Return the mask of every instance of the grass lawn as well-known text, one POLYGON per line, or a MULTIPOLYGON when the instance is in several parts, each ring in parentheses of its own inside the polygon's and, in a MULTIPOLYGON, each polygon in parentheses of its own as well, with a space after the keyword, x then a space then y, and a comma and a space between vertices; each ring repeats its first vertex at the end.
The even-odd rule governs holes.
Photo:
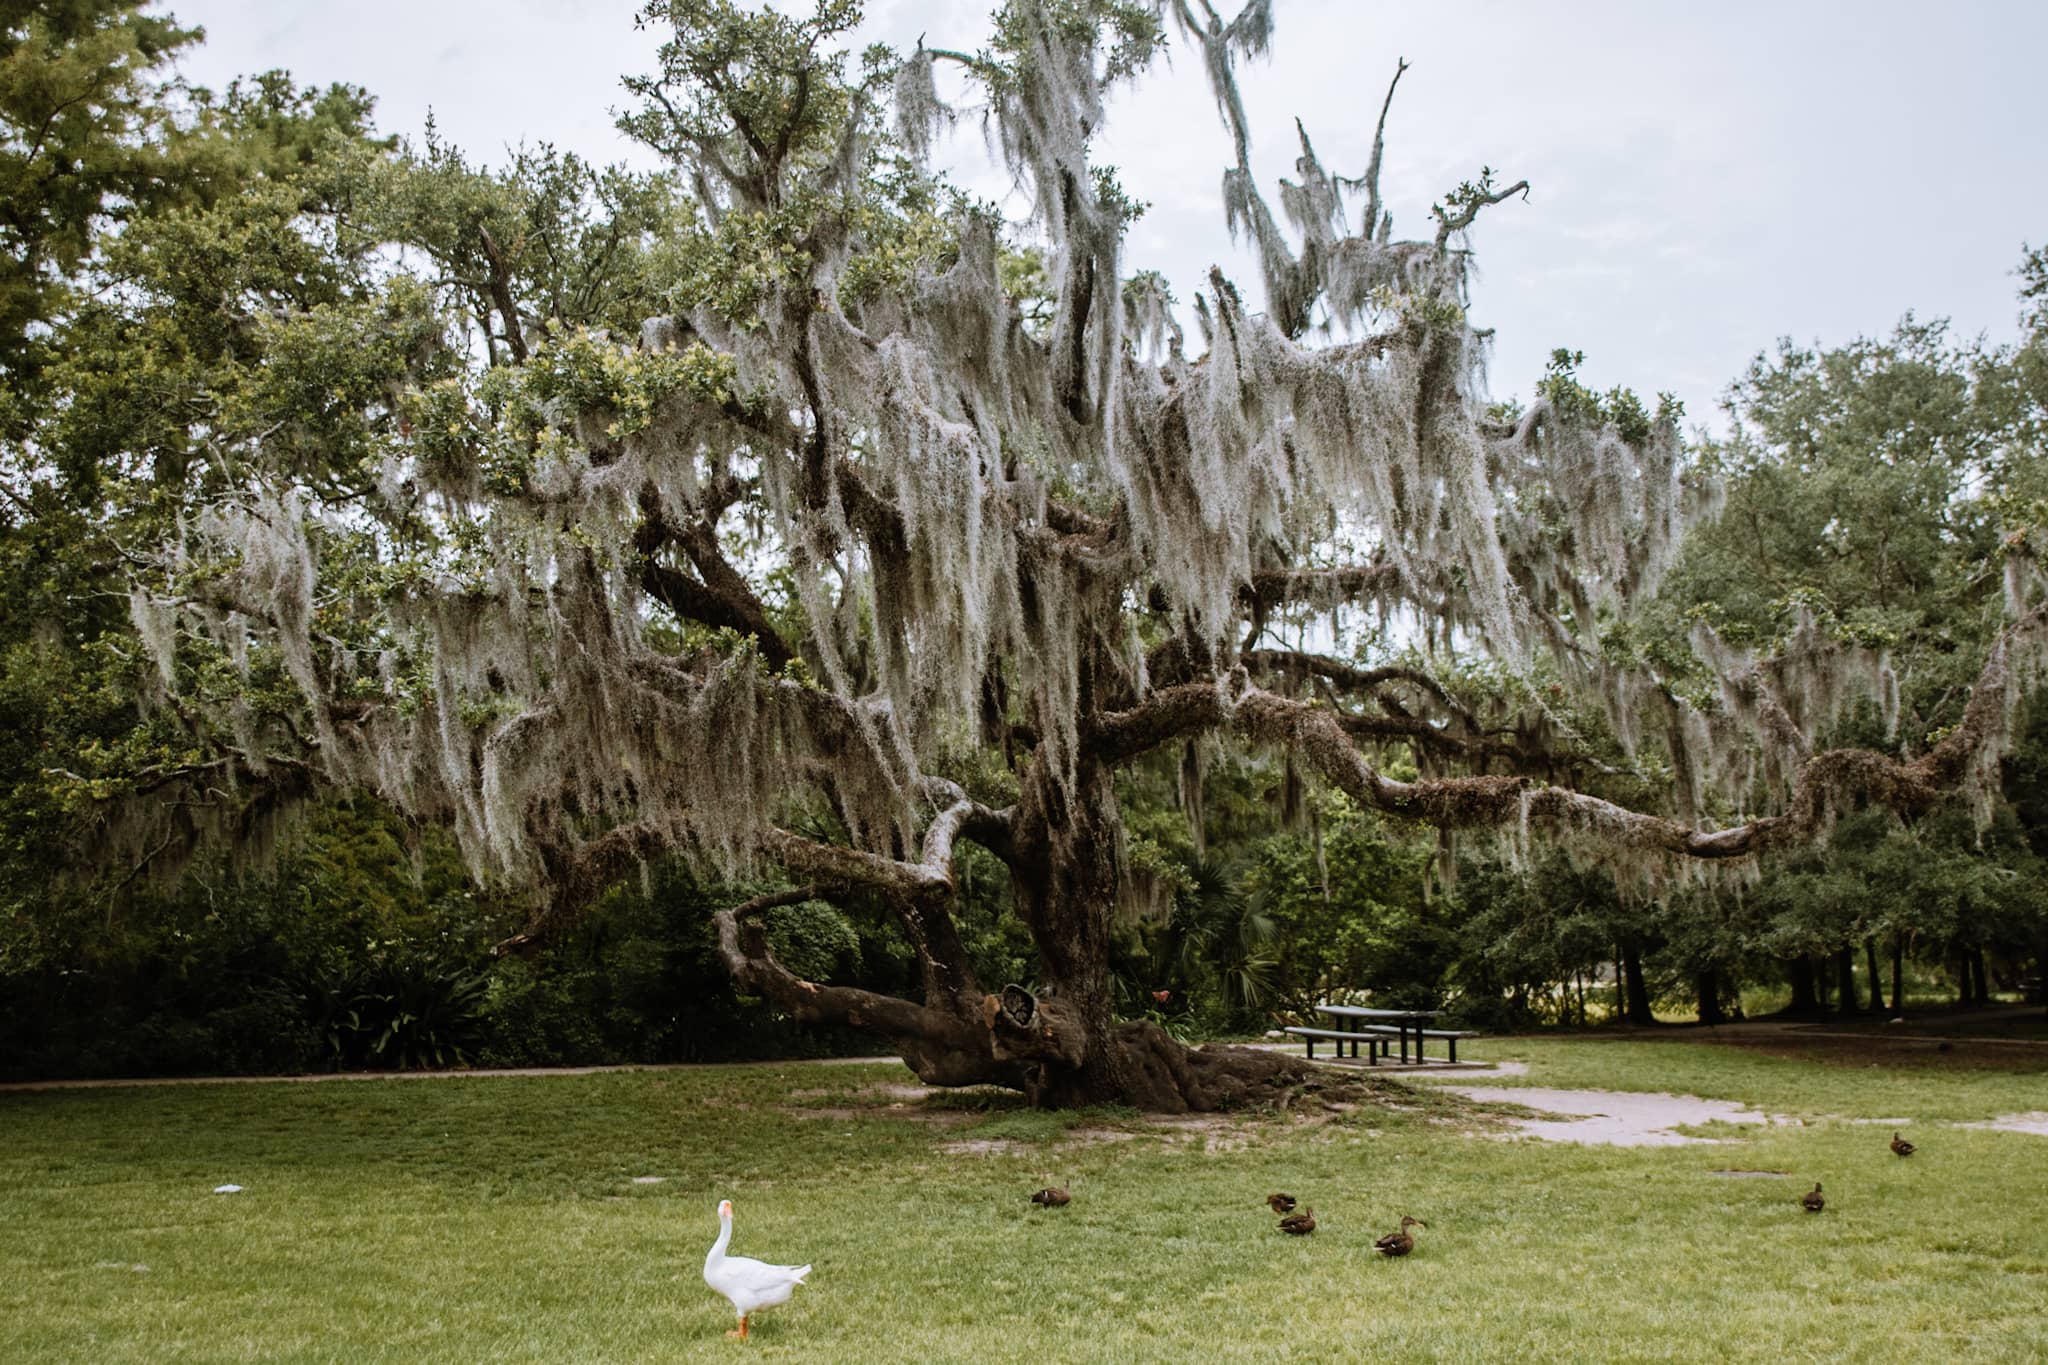
POLYGON ((1806 1125, 1730 1131, 1731 1145, 1619 1150, 1489 1139, 1486 1120, 1421 1091, 1333 1120, 1160 1125, 1126 1114, 1043 1116, 960 1095, 922 1104, 896 1067, 809 1064, 585 1075, 0 1093, 0 1361, 924 1361, 1507 1360, 2048 1360, 2048 1138, 1941 1125, 2048 1106, 2042 1063, 1966 1068, 1805 1061, 1695 1043, 1509 1040, 1472 1049, 1530 1062, 1530 1083, 1677 1090, 1757 1102, 1806 1125), (816 1264, 794 1303, 761 1315, 749 1345, 724 1340, 731 1313, 699 1280, 721 1196, 737 1203, 736 1253, 816 1264), (1315 1205, 1322 1228, 1311 1238, 1283 1238, 1260 1201, 1277 1188, 1315 1205), (1379 1261, 1369 1244, 1409 1212, 1430 1222, 1407 1261, 1379 1261), (1921 1154, 1901 1162, 1859 1117, 1909 1117, 1921 1154), (1042 1212, 1026 1200, 1047 1179, 1074 1190, 1070 1208, 1042 1212), (1794 1200, 1815 1178, 1826 1182, 1828 1212, 1808 1217, 1794 1200), (1784 1177, 1728 1178, 1722 1168, 1784 1170, 1784 1177))

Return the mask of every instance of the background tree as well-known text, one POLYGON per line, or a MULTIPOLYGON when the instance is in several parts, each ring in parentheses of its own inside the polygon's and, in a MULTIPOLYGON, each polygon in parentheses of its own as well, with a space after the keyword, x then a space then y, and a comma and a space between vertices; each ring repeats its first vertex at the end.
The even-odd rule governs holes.
MULTIPOLYGON (((69 83, 93 92, 60 114, 65 169, 40 163, 50 204, 78 208, 57 246, 22 255, 38 282, 1 391, 10 419, 0 438, 0 883, 0 977, 9 1072, 61 1073, 310 1066, 430 1054, 385 1031, 384 1003, 451 991, 475 976, 484 945, 505 933, 499 902, 454 895, 433 870, 450 866, 432 831, 400 825, 372 799, 329 806, 292 755, 290 725, 302 715, 290 678, 260 647, 246 671, 187 675, 209 697, 229 692, 240 736, 216 731, 155 679, 157 658, 129 611, 133 555, 176 534, 178 518, 236 480, 247 451, 260 443, 328 507, 362 497, 394 391, 428 373, 488 288, 448 226, 476 220, 422 212, 423 201, 488 200, 531 328, 641 316, 655 305, 644 293, 622 311, 648 216, 668 194, 653 178, 596 170, 543 149, 488 177, 431 145, 418 155, 371 131, 369 96, 348 86, 306 91, 274 72, 213 92, 154 77, 149 62, 197 35, 123 7, 36 7, 23 16, 6 77, 21 100, 69 83), (229 835, 237 877, 214 854, 188 862, 202 828, 229 835), (263 856, 270 833, 291 826, 301 847, 275 867, 263 856), (339 990, 358 1026, 333 1034, 320 1001, 339 990), (415 847, 392 878, 391 831, 415 847)), ((546 1026, 563 1043, 604 1032, 546 1026)))
MULTIPOLYGON (((1705 622, 1722 641, 1780 641, 1816 615, 1834 632, 1883 646, 1897 687, 1896 731, 1875 703, 1847 712, 1829 737, 1836 742, 1890 744, 1905 758, 1926 753, 1962 722, 1982 658, 2005 626, 2004 545, 2041 521, 2025 490, 2038 481, 2044 447, 2027 379, 2043 341, 2035 318, 2016 347, 1957 344, 1942 324, 1906 319, 1891 337, 1821 351, 1781 343, 1774 355, 1759 356, 1729 395, 1734 436, 1706 447, 1705 457, 1725 478, 1724 514, 1694 535, 1663 593, 1671 631, 1705 622)), ((1975 962, 1975 950, 1958 948, 1947 874, 1971 883, 1972 859, 1989 851, 1992 866, 2020 851, 2007 837, 1981 842, 1974 830, 1998 816, 2010 780, 1979 783, 1974 815, 1954 811, 1916 831, 1881 816, 1844 829, 1826 849, 1807 849, 1763 868, 1774 921, 1767 933, 1785 952, 1798 1006, 1817 1006, 1812 979, 1824 969, 1843 1010, 1869 1008, 1881 975, 1900 976, 1904 955, 1916 940, 1959 963, 1975 962), (1866 970, 1862 998, 1852 983, 1852 963, 1866 970), (1945 864, 1949 848, 1965 861, 1945 864)), ((1990 920, 1966 921, 1988 933, 1990 920)))
POLYGON ((199 35, 169 17, 145 14, 143 0, 67 0, 66 4, 13 0, 0 11, 0 246, 0 371, 18 403, 37 366, 36 325, 62 313, 66 288, 105 225, 166 193, 177 194, 175 167, 166 144, 171 131, 161 69, 199 35))
MULTIPOLYGON (((72 875, 106 804, 215 768, 173 709, 147 705, 136 691, 138 646, 129 616, 129 546, 155 543, 208 471, 222 472, 237 423, 247 418, 265 356, 252 337, 254 317, 331 307, 346 289, 347 267, 304 236, 303 227, 331 215, 332 181, 325 150, 364 144, 367 98, 347 88, 301 93, 280 77, 269 77, 214 94, 147 86, 157 104, 103 131, 111 139, 149 135, 182 148, 174 189, 127 201, 60 270, 46 259, 37 317, 4 388, 17 421, 0 438, 0 697, 6 711, 4 755, 5 915, 9 962, 40 960, 42 944, 76 941, 66 922, 111 917, 113 902, 178 843, 160 836, 112 855, 131 859, 94 890, 72 875)), ((77 63, 62 50, 41 57, 61 74, 77 63)), ((318 416, 293 396, 295 422, 307 428, 318 416)), ((152 157, 158 151, 128 146, 106 156, 152 157)), ((75 41, 94 51, 100 41, 88 27, 75 41)))

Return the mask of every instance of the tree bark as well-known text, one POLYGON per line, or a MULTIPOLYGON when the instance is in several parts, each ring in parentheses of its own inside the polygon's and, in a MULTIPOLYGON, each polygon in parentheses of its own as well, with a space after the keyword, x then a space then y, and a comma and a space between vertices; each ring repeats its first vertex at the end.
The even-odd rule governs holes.
POLYGON ((1972 944, 1965 951, 1972 975, 1971 1003, 1978 1007, 1987 1007, 1991 1004, 1986 957, 1982 944, 1972 944))
POLYGON ((1149 1020, 1117 1021, 1109 956, 1123 869, 1110 769, 1080 759, 1071 778, 1058 781, 1043 757, 1028 768, 1019 805, 1010 815, 983 812, 962 798, 930 823, 923 863, 874 866, 791 838, 782 847, 785 862, 796 856, 820 874, 863 877, 889 899, 921 962, 923 1002, 804 981, 776 962, 754 913, 836 893, 833 884, 817 883, 762 897, 716 915, 721 952, 740 989, 763 996, 802 1022, 846 1024, 878 1034, 928 1083, 946 1086, 993 1084, 1022 1091, 1040 1108, 1122 1103, 1152 1112, 1216 1111, 1258 1103, 1284 1104, 1297 1095, 1347 1086, 1294 1055, 1232 1047, 1187 1048, 1149 1020), (1013 984, 988 993, 978 984, 951 916, 951 841, 964 830, 1006 819, 1000 834, 983 828, 975 838, 993 842, 1010 865, 1015 902, 1040 951, 1037 988, 1013 984), (876 875, 902 883, 877 888, 876 875))
POLYGON ((1874 936, 1867 936, 1864 943, 1868 985, 1869 1001, 1868 1012, 1872 1014, 1882 1013, 1884 1006, 1879 960, 1874 936))
POLYGON ((1845 944, 1836 951, 1835 960, 1837 983, 1836 1012, 1846 1015, 1859 1012, 1858 994, 1854 978, 1854 956, 1852 948, 1845 944))
POLYGON ((1818 1011, 1818 1001, 1816 975, 1812 961, 1803 956, 1789 960, 1788 973, 1792 994, 1787 1012, 1794 1014, 1810 1014, 1818 1011))
POLYGON ((1313 1082, 1314 1071, 1301 1059, 1238 1048, 1187 1049, 1150 1021, 1117 1022, 1110 951, 1124 875, 1112 768, 1083 753, 1065 781, 1044 758, 1031 766, 1019 804, 1014 833, 1013 890, 1015 903, 1039 950, 1039 989, 1006 988, 986 1009, 995 1057, 1024 1068, 1027 1094, 1039 1107, 1060 1108, 1120 1102, 1153 1112, 1231 1109, 1261 1098, 1276 1099, 1313 1082))
POLYGON ((1625 1018, 1633 1025, 1648 1026, 1655 1023, 1638 945, 1630 940, 1624 940, 1622 947, 1622 964, 1625 987, 1625 1018))
POLYGON ((1039 1002, 1032 1010, 992 1018, 998 1052, 1029 1066, 1034 1080, 1033 1101, 1051 1107, 1123 1102, 1132 1079, 1129 1056, 1116 1042, 1110 953, 1115 909, 1124 874, 1114 833, 1118 826, 1111 770, 1086 758, 1077 758, 1071 783, 1060 781, 1053 760, 1043 757, 1032 765, 1019 803, 1013 892, 1017 909, 1032 934, 1040 956, 1039 1002))
POLYGON ((500 315, 504 327, 506 343, 517 363, 525 364, 529 353, 516 303, 510 289, 510 270, 501 250, 487 227, 479 226, 479 236, 488 267, 487 289, 492 303, 500 315))
POLYGON ((1718 1025, 1726 1020, 1719 997, 1719 974, 1712 968, 1705 968, 1695 975, 1698 1020, 1703 1025, 1718 1025))
POLYGON ((994 1084, 1022 1088, 1021 1070, 1002 1064, 995 1056, 972 989, 949 998, 929 991, 923 1004, 850 987, 822 986, 799 978, 774 959, 760 924, 747 917, 757 912, 826 895, 827 889, 815 884, 757 899, 714 915, 722 955, 740 990, 763 997, 802 1023, 845 1025, 873 1032, 888 1040, 919 1078, 936 1085, 994 1084))

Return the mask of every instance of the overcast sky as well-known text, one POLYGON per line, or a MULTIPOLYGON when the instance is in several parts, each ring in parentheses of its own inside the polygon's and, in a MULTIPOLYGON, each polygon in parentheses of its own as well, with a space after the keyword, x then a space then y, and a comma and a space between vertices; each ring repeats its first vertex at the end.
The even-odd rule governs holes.
MULTIPOLYGON (((1294 115, 1302 117, 1325 163, 1340 173, 1362 173, 1385 84, 1400 56, 1412 63, 1393 106, 1383 182, 1399 236, 1430 236, 1429 203, 1484 164, 1533 183, 1532 197, 1489 210, 1476 231, 1475 322, 1497 328, 1493 390, 1525 397, 1553 346, 1584 350, 1588 383, 1677 392, 1695 418, 1713 418, 1720 393, 1751 356, 1783 335, 1830 344, 1888 329, 1909 309, 2002 342, 2016 334, 2015 267, 2024 242, 2048 241, 2048 176, 2041 175, 2048 118, 2048 4, 1983 0, 1718 0, 1710 5, 1614 0, 1468 0, 1452 5, 1277 0, 1274 54, 1242 72, 1262 179, 1292 173, 1294 115)), ((200 84, 280 66, 304 82, 352 81, 377 96, 380 128, 416 137, 430 109, 445 136, 482 161, 522 142, 548 141, 600 161, 646 159, 612 127, 621 73, 651 71, 656 36, 634 30, 635 0, 178 0, 167 7, 209 35, 182 70, 200 84)), ((1161 268, 1185 299, 1218 262, 1257 299, 1256 271, 1224 233, 1217 189, 1230 148, 1194 58, 1176 45, 1172 60, 1114 106, 1102 149, 1133 194, 1153 205, 1130 239, 1129 269, 1161 268)), ((870 0, 869 36, 899 45, 975 46, 986 28, 981 0, 870 0)), ((956 162, 980 153, 978 132, 953 147, 956 162)))

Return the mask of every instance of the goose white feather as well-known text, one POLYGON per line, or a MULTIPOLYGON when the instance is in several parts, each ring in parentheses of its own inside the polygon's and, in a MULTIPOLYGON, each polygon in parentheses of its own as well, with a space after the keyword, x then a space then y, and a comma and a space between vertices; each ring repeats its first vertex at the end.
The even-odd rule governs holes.
POLYGON ((743 1339, 748 1335, 748 1316, 756 1310, 786 1303, 813 1268, 808 1264, 796 1266, 770 1264, 748 1257, 726 1255, 733 1228, 733 1205, 728 1199, 717 1206, 722 1230, 706 1256, 703 1276, 707 1286, 733 1303, 740 1325, 732 1334, 743 1339))

